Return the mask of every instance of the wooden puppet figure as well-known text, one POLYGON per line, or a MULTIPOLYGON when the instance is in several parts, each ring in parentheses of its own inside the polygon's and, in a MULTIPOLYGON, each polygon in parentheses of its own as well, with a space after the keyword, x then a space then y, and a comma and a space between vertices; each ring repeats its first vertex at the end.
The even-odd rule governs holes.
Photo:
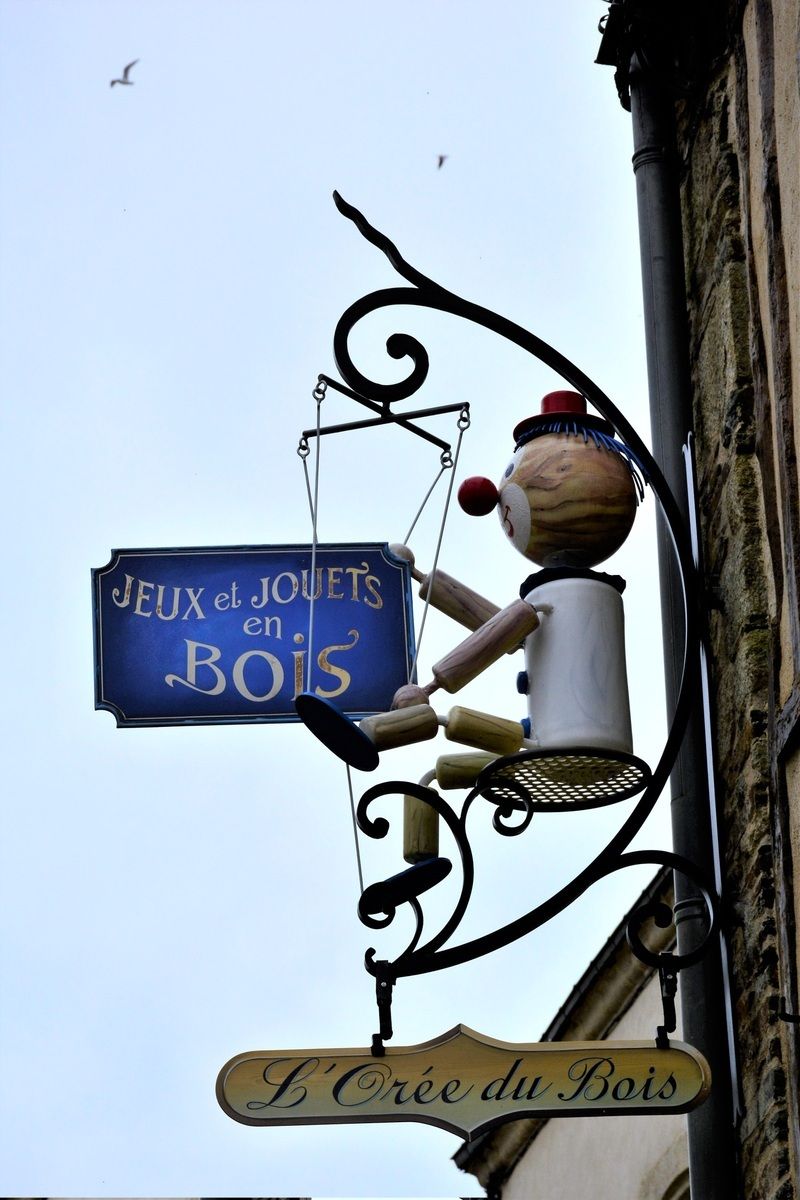
POLYGON ((327 746, 352 765, 369 770, 378 764, 380 751, 433 738, 442 726, 448 739, 476 749, 482 753, 440 759, 435 773, 440 786, 469 786, 490 759, 524 750, 592 749, 630 753, 632 745, 624 650, 623 579, 592 570, 621 547, 632 525, 642 484, 629 450, 613 437, 613 427, 602 418, 587 414, 585 398, 576 392, 558 391, 544 396, 540 414, 521 422, 514 431, 515 452, 497 487, 486 478, 468 478, 458 491, 461 508, 475 516, 497 511, 506 536, 525 558, 542 568, 524 580, 518 599, 501 609, 440 570, 431 578, 417 570, 410 549, 393 545, 393 552, 409 560, 422 597, 472 631, 470 635, 433 667, 433 679, 424 686, 409 683, 395 694, 391 711, 364 719, 358 727, 339 714, 328 715, 312 697, 298 698, 298 713, 327 746), (528 696, 528 718, 518 722, 457 706, 440 716, 431 706, 431 696, 440 690, 455 694, 501 656, 523 646, 526 668, 518 677, 518 690, 528 696))

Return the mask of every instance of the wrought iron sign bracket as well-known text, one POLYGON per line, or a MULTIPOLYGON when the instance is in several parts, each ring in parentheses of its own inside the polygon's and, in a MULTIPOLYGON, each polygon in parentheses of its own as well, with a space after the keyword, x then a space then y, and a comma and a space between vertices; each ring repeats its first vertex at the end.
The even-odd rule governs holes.
MULTIPOLYGON (((516 345, 557 374, 609 423, 629 460, 639 470, 655 496, 671 538, 683 590, 684 669, 669 730, 660 759, 652 771, 636 760, 613 769, 631 768, 627 783, 600 796, 581 797, 574 807, 590 807, 640 795, 635 806, 603 850, 566 885, 524 915, 489 934, 458 945, 448 944, 463 918, 471 896, 475 868, 465 822, 475 802, 482 801, 494 809, 492 827, 502 836, 517 836, 527 829, 535 811, 564 812, 572 807, 531 785, 531 772, 547 775, 547 764, 541 764, 541 751, 524 752, 496 760, 482 772, 457 812, 435 788, 400 780, 375 786, 364 792, 357 808, 357 826, 369 838, 384 838, 389 827, 387 818, 370 816, 371 803, 386 796, 411 797, 434 809, 455 842, 461 859, 462 885, 451 914, 433 936, 423 940, 423 912, 419 897, 431 884, 405 872, 400 895, 395 880, 368 888, 358 909, 362 922, 375 930, 389 926, 399 905, 413 913, 417 923, 408 946, 391 962, 377 960, 371 947, 365 955, 366 970, 375 977, 381 1030, 373 1039, 373 1053, 383 1054, 383 1042, 391 1036, 391 994, 398 977, 453 967, 510 944, 558 915, 599 880, 629 866, 652 864, 668 867, 690 880, 704 899, 707 919, 705 935, 690 953, 658 955, 646 948, 637 930, 647 919, 665 927, 676 924, 673 911, 663 904, 634 912, 626 930, 632 952, 659 973, 664 1015, 656 1037, 658 1047, 669 1046, 669 1035, 676 1027, 675 994, 678 971, 697 962, 719 929, 717 895, 699 867, 676 853, 627 850, 643 826, 667 782, 679 752, 700 688, 701 638, 704 619, 704 597, 690 535, 681 510, 659 466, 634 428, 601 389, 573 363, 531 332, 500 315, 453 294, 406 262, 391 241, 334 191, 336 207, 355 224, 362 236, 385 254, 395 269, 411 286, 387 288, 361 297, 342 314, 334 332, 334 357, 346 387, 320 376, 324 381, 373 411, 376 419, 319 431, 333 432, 391 421, 408 428, 408 418, 423 415, 422 411, 396 415, 390 406, 415 394, 427 378, 429 359, 426 348, 413 336, 395 333, 385 342, 392 359, 408 358, 413 364, 405 379, 390 385, 371 380, 357 369, 348 350, 349 334, 360 319, 382 308, 410 305, 432 309, 470 321, 516 345)), ((570 755, 586 760, 587 750, 558 751, 559 762, 570 755)))

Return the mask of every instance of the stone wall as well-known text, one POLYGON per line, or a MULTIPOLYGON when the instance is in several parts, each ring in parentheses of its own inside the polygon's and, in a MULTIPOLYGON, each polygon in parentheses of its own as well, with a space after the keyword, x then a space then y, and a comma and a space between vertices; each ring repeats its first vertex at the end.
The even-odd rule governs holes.
POLYGON ((800 509, 798 505, 797 447, 800 434, 800 178, 800 10, 795 0, 751 0, 729 5, 731 40, 698 96, 679 105, 684 236, 702 534, 710 605, 710 635, 726 890, 737 1040, 742 1072, 744 1115, 739 1132, 741 1195, 749 1200, 795 1200, 799 1197, 800 1135, 798 1131, 798 1027, 779 1016, 784 1005, 797 1012, 798 917, 800 845, 800 609, 800 509))

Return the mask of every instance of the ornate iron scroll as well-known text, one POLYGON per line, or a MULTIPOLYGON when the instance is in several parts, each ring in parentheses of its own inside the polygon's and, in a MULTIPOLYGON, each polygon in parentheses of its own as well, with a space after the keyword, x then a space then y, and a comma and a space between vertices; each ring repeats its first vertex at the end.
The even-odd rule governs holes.
MULTIPOLYGON (((677 504, 656 461, 631 425, 601 389, 561 353, 527 330, 488 309, 458 297, 411 266, 386 236, 370 225, 363 215, 334 191, 336 207, 355 224, 362 236, 385 254, 395 269, 412 286, 381 289, 358 300, 345 311, 334 330, 334 354, 341 376, 354 391, 386 407, 408 398, 420 389, 428 373, 429 355, 417 338, 401 332, 390 335, 385 346, 392 359, 410 358, 412 367, 405 379, 390 385, 371 380, 356 368, 348 350, 349 333, 363 317, 385 307, 411 305, 447 312, 491 330, 536 357, 582 395, 611 425, 633 456, 656 497, 671 537, 682 581, 684 608, 684 662, 677 702, 662 755, 632 813, 600 853, 572 881, 524 915, 491 933, 456 946, 446 946, 467 909, 474 879, 473 859, 466 830, 466 819, 476 799, 487 796, 497 805, 493 826, 502 836, 516 836, 529 827, 534 805, 524 786, 510 782, 511 794, 499 799, 489 795, 492 784, 480 781, 464 800, 460 815, 433 789, 402 781, 380 784, 363 793, 357 812, 358 825, 368 837, 384 838, 390 825, 383 816, 373 820, 368 811, 375 800, 389 795, 414 796, 434 808, 450 830, 461 858, 462 885, 453 911, 438 932, 423 942, 423 910, 417 896, 406 896, 417 921, 411 942, 394 961, 378 960, 370 947, 364 963, 377 982, 383 1003, 380 1040, 392 1028, 386 1013, 396 978, 452 967, 507 945, 555 917, 599 880, 622 868, 649 863, 670 867, 691 879, 701 890, 707 910, 707 929, 701 942, 687 955, 654 955, 641 940, 638 926, 648 917, 661 924, 674 922, 671 909, 635 913, 627 936, 632 950, 639 958, 659 968, 665 1000, 665 1027, 660 1027, 659 1037, 670 1027, 665 977, 698 960, 716 929, 718 900, 697 867, 679 855, 660 851, 624 852, 647 819, 668 779, 680 747, 698 688, 699 649, 702 624, 701 592, 688 533, 677 504)), ((374 929, 387 926, 397 909, 390 903, 383 918, 359 909, 363 921, 374 929)), ((414 882, 405 880, 406 892, 414 882)))

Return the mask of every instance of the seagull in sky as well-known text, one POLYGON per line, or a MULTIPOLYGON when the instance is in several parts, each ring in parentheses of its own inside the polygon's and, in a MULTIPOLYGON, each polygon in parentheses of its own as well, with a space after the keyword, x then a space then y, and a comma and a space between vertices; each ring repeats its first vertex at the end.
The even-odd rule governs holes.
POLYGON ((128 85, 133 85, 133 81, 128 77, 132 68, 138 63, 139 59, 137 58, 125 66, 121 78, 111 80, 110 85, 112 88, 115 84, 128 85))
POLYGON ((444 154, 439 154, 437 160, 437 169, 441 169, 444 163, 449 156, 450 155, 444 154))

